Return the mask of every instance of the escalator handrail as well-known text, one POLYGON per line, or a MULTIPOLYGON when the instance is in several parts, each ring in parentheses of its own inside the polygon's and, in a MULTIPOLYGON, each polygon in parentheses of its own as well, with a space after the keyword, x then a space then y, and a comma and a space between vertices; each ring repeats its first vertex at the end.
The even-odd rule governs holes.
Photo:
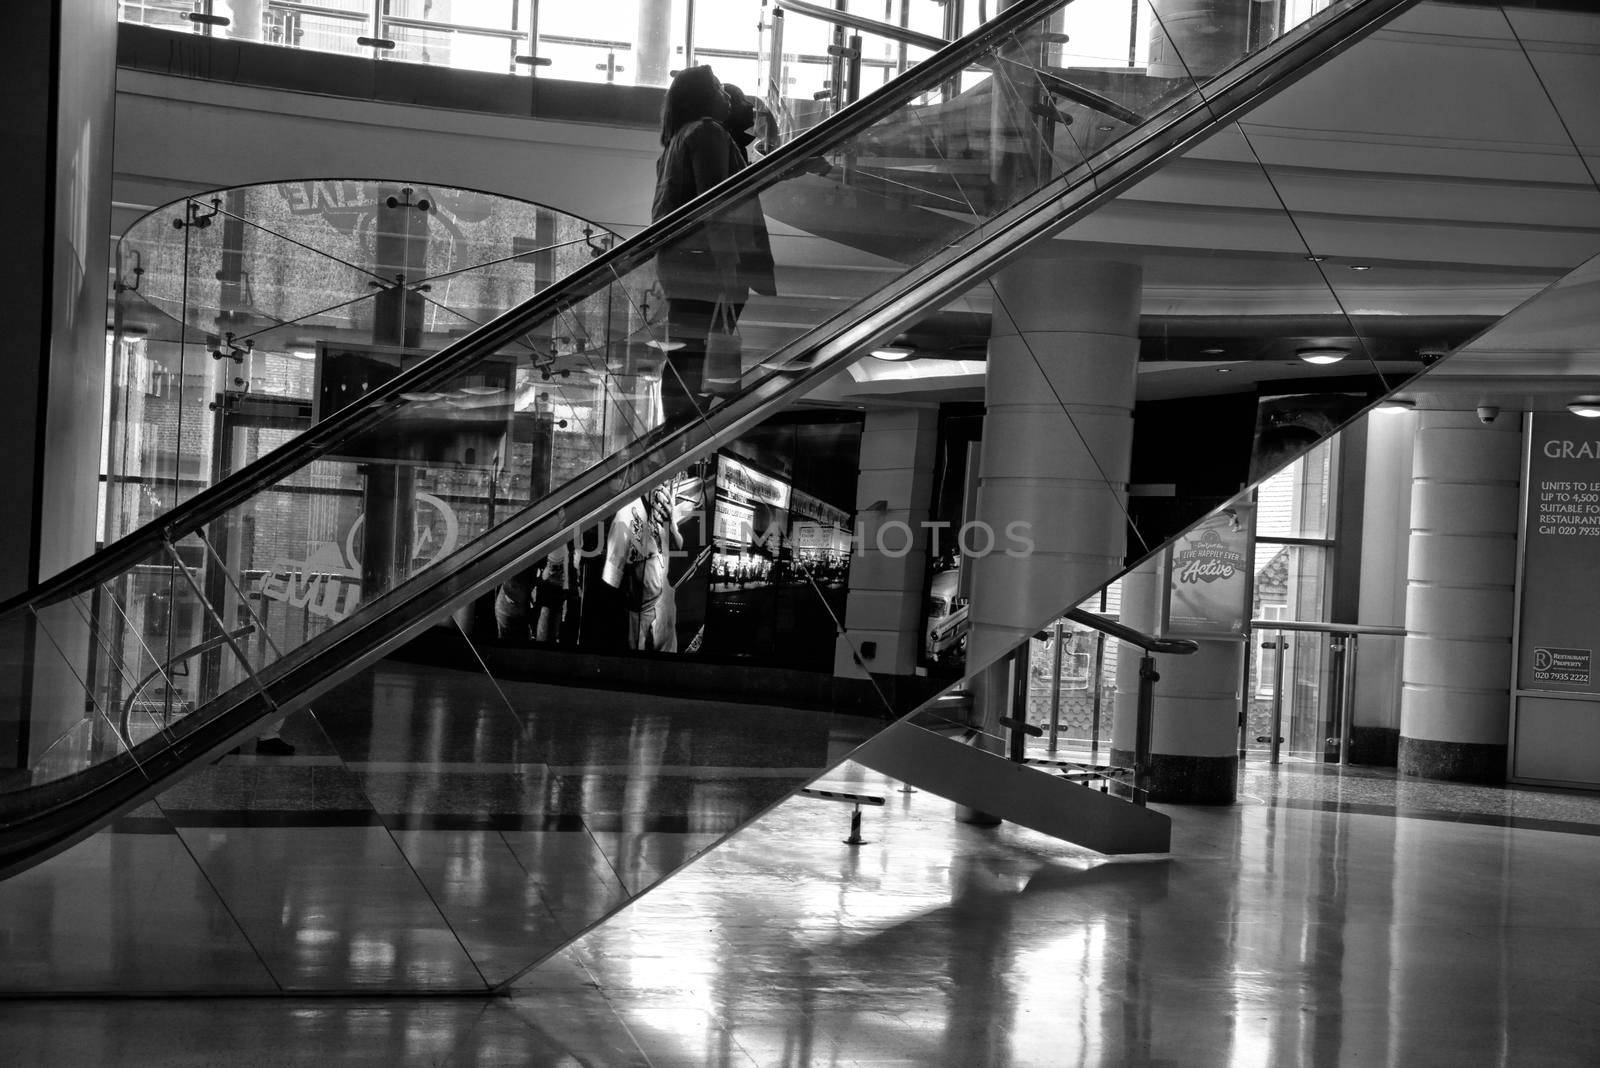
POLYGON ((1146 634, 1118 621, 1102 615, 1082 609, 1075 608, 1063 613, 1065 618, 1152 653, 1188 655, 1198 652, 1199 648, 1198 642, 1190 639, 1174 638, 1163 638, 1146 634))
POLYGON ((271 452, 75 565, 0 603, 0 618, 26 606, 47 604, 115 576, 158 553, 167 541, 175 542, 364 429, 408 393, 427 392, 551 314, 583 298, 656 255, 664 247, 731 204, 824 153, 830 145, 844 140, 902 108, 906 101, 934 89, 998 41, 1072 0, 1023 0, 970 33, 650 226, 478 329, 447 346, 271 452))

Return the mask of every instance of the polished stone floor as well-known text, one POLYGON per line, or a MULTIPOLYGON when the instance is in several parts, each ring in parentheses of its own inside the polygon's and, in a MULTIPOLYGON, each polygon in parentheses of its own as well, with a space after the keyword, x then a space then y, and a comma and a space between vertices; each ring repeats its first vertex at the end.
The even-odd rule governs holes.
MULTIPOLYGON (((825 781, 883 795, 889 803, 864 815, 865 845, 845 845, 849 807, 801 797, 786 801, 518 981, 504 999, 295 997, 0 1001, 0 1045, 6 1063, 25 1065, 298 1065, 305 1064, 630 1066, 1331 1065, 1600 1065, 1600 797, 1402 781, 1385 772, 1250 766, 1236 807, 1175 808, 1172 856, 1110 861, 1011 826, 982 830, 955 822, 949 804, 848 764, 825 781)), ((127 902, 57 899, 47 906, 61 911, 127 908, 127 902)), ((326 885, 324 910, 368 888, 326 885)), ((19 934, 13 925, 0 951, 11 957, 19 934)))

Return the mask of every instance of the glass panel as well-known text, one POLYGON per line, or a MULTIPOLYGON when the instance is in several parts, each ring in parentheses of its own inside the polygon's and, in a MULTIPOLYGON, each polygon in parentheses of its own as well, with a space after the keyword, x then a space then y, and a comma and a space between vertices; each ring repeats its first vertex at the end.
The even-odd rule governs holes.
MULTIPOLYGON (((109 341, 106 537, 114 541, 240 465, 223 454, 235 426, 305 428, 388 375, 374 377, 376 351, 397 349, 408 366, 531 295, 607 247, 612 237, 585 222, 534 204, 464 190, 383 182, 322 180, 244 187, 158 210, 132 225, 119 244, 119 273, 109 341), (206 227, 174 228, 190 214, 210 219, 206 227), (300 408, 263 404, 270 397, 304 401, 300 408), (185 337, 177 333, 178 322, 192 324, 185 337)), ((533 404, 526 374, 519 380, 525 409, 533 404)), ((293 435, 272 433, 280 445, 293 435)))
MULTIPOLYGON (((196 565, 197 579, 218 605, 223 628, 254 627, 250 657, 258 671, 429 569, 555 485, 528 475, 522 497, 512 465, 517 411, 568 410, 567 430, 593 452, 573 455, 566 469, 576 472, 603 455, 624 456, 656 428, 677 428, 721 404, 733 379, 746 385, 792 373, 777 353, 861 291, 859 274, 822 283, 831 300, 802 302, 758 292, 742 311, 743 362, 734 369, 706 367, 707 311, 728 280, 724 252, 759 234, 761 209, 777 204, 824 233, 823 217, 882 215, 885 206, 921 198, 947 209, 936 213, 906 206, 877 228, 877 253, 908 264, 948 250, 974 219, 994 214, 1083 157, 1056 122, 1036 123, 1033 107, 1043 94, 1040 37, 1034 31, 976 57, 975 66, 1004 72, 977 87, 990 128, 975 139, 956 111, 892 114, 829 150, 829 175, 812 168, 777 176, 760 201, 749 195, 647 261, 621 261, 605 282, 565 302, 551 319, 523 324, 511 341, 429 388, 396 395, 324 454, 208 522, 206 539, 217 555, 196 565), (884 147, 918 149, 911 163, 883 159, 884 147), (866 177, 901 191, 891 202, 866 177), (853 211, 838 212, 841 193, 853 211)), ((347 377, 322 356, 314 404, 326 410, 375 387, 365 368, 407 363, 411 326, 440 307, 422 286, 451 276, 459 261, 433 259, 440 246, 419 239, 432 225, 423 190, 352 188, 348 182, 335 188, 280 186, 233 192, 208 204, 186 203, 175 234, 144 249, 145 274, 138 300, 170 318, 194 319, 197 305, 238 330, 223 330, 223 366, 250 359, 246 327, 306 326, 320 316, 370 315, 372 337, 359 372, 347 377), (293 235, 318 219, 344 222, 345 244, 323 237, 316 272, 296 271, 297 285, 254 288, 263 275, 282 274, 313 244, 293 235), (327 293, 399 282, 370 300, 329 304, 327 293), (365 257, 357 243, 370 219, 377 251, 365 257)), ((173 625, 189 648, 209 638, 197 614, 173 625)), ((206 697, 238 681, 221 665, 201 686, 206 697)), ((741 293, 770 287, 754 274, 735 279, 741 293)), ((796 251, 778 244, 773 255, 785 269, 796 251)), ((165 570, 175 607, 187 597, 165 570)))
MULTIPOLYGON (((556 297, 521 309, 395 385, 349 388, 359 399, 325 428, 316 449, 257 460, 248 500, 218 494, 172 520, 181 535, 203 529, 217 556, 195 566, 203 589, 220 588, 224 624, 263 617, 277 648, 251 652, 252 663, 269 683, 288 674, 279 655, 334 656, 330 635, 388 639, 557 547, 573 531, 629 508, 618 549, 628 566, 631 535, 674 515, 685 453, 738 436, 809 369, 821 379, 971 281, 959 258, 977 249, 988 266, 1023 240, 1023 223, 1064 206, 1078 182, 1096 183, 1100 152, 1137 128, 1141 137, 1163 126, 1163 106, 1194 101, 1179 40, 1162 43, 1163 71, 1126 73, 1093 90, 1058 55, 1054 14, 1017 6, 1010 17, 1035 20, 972 58, 962 94, 921 105, 961 72, 942 68, 896 90, 893 114, 868 105, 845 113, 813 146, 811 158, 764 161, 741 195, 693 209, 565 283, 556 297), (567 466, 519 465, 519 413, 568 420, 567 466), (716 351, 711 326, 733 314, 744 337, 737 365, 716 351), (777 269, 770 285, 759 259, 761 231, 768 230, 777 269)), ((1226 287, 1234 253, 1174 224, 1115 229, 1128 212, 1177 202, 1145 188, 1064 230, 1062 241, 1140 256, 1148 280, 1183 271, 1226 287)), ((1286 211, 1240 135, 1216 142, 1217 158, 1195 158, 1239 172, 1240 214, 1258 222, 1287 286, 1306 298, 1307 317, 1343 314, 1286 211)), ((403 284, 391 289, 399 331, 359 352, 387 373, 404 366, 412 348, 404 332, 434 297, 411 289, 410 257, 403 284)), ((620 834, 647 798, 600 776, 562 786, 606 797, 620 834)), ((1188 522, 1215 488, 1207 484, 1134 539, 1136 557, 1188 522)), ((627 727, 640 767, 669 767, 648 730, 627 727)), ((744 581, 769 582, 783 557, 743 552, 744 581)), ((1250 324, 1275 346, 1293 342, 1305 331, 1271 322, 1250 324)), ((1123 478, 1108 476, 1091 488, 1122 509, 1123 478)), ((1247 446, 1226 472, 1229 496, 1246 480, 1247 446)), ((644 876, 667 861, 645 850, 636 869, 644 876)), ((1171 396, 1193 398, 1213 416, 1218 404, 1202 390, 1171 396)), ((1248 419, 1226 429, 1248 435, 1257 413, 1252 394, 1248 419)), ((866 651, 857 644, 839 655, 864 667, 866 651)), ((883 695, 874 710, 899 711, 895 697, 883 695)), ((1364 336, 1341 317, 1337 336, 1364 336)), ((750 488, 741 504, 772 503, 750 488)), ((648 620, 641 600, 633 634, 648 620)), ((360 382, 328 374, 322 384, 360 382)), ((1249 45, 1221 57, 1223 68, 1249 45)))
MULTIPOLYGON (((1285 640, 1282 670, 1282 759, 1318 762, 1337 758, 1338 750, 1332 695, 1337 682, 1332 675, 1335 660, 1330 654, 1330 636, 1313 632, 1281 632, 1285 640)), ((1253 663, 1245 724, 1246 749, 1254 753, 1268 753, 1271 749, 1271 733, 1277 677, 1276 650, 1269 649, 1253 663)), ((1256 632, 1259 639, 1270 642, 1279 634, 1264 628, 1256 632)))
MULTIPOLYGON (((372 49, 359 43, 359 38, 371 36, 372 5, 355 0, 334 0, 311 5, 265 4, 260 39, 269 43, 335 54, 368 57, 372 56, 372 49)), ((232 35, 250 39, 250 27, 242 21, 229 29, 232 35)))
POLYGON ((1330 439, 1322 442, 1261 483, 1257 489, 1256 531, 1259 538, 1320 539, 1330 537, 1331 525, 1333 459, 1336 443, 1330 439))
POLYGON ((1325 620, 1329 585, 1326 573, 1328 550, 1322 547, 1276 544, 1266 539, 1259 539, 1256 547, 1254 619, 1275 618, 1294 621, 1317 622, 1325 620))
POLYGON ((498 32, 485 28, 434 29, 386 21, 386 31, 398 47, 385 53, 385 58, 465 70, 508 73, 515 69, 514 58, 526 40, 525 34, 498 32))

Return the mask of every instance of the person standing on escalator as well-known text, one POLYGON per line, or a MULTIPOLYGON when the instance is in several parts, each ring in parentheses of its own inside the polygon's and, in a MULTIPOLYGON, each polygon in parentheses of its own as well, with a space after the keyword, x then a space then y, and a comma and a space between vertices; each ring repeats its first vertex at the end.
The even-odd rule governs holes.
MULTIPOLYGON (((657 273, 667 304, 668 354, 662 377, 663 413, 668 422, 690 418, 709 405, 703 375, 707 342, 719 303, 736 322, 751 289, 751 277, 740 247, 752 243, 755 219, 766 233, 758 199, 754 195, 726 208, 678 239, 657 255, 657 273)), ((663 104, 660 137, 663 151, 658 161, 652 220, 659 220, 731 176, 745 165, 745 156, 724 126, 731 108, 721 83, 709 66, 694 66, 679 72, 669 87, 663 104)), ((765 280, 756 278, 758 285, 771 289, 770 253, 765 280)))

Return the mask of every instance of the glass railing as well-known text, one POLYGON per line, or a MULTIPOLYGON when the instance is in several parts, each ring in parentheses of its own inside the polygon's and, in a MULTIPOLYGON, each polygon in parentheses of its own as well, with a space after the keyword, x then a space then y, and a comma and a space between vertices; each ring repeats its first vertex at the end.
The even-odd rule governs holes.
MULTIPOLYGON (((915 308, 936 283, 1007 247, 969 229, 907 271, 855 254, 883 237, 865 221, 900 220, 863 188, 916 171, 901 157, 846 156, 823 129, 704 206, 587 266, 510 320, 445 353, 244 472, 262 504, 221 485, 172 511, 168 542, 149 530, 29 597, 6 616, 9 706, 29 715, 26 757, 5 783, 7 853, 32 822, 90 818, 76 803, 101 787, 124 806, 134 782, 163 786, 182 762, 206 765, 151 806, 177 829, 170 864, 194 867, 255 952, 230 984, 270 989, 481 989, 503 983, 759 812, 876 726, 759 708, 792 700, 787 681, 763 675, 757 702, 706 711, 675 697, 645 702, 609 658, 593 661, 610 692, 572 700, 539 683, 548 661, 476 637, 453 667, 359 666, 394 635, 540 557, 546 566, 570 530, 625 535, 656 494, 632 492, 748 429, 773 404, 827 378, 883 335, 929 337, 882 301, 915 308), (699 416, 673 418, 605 445, 592 469, 553 475, 549 491, 487 492, 466 446, 493 438, 494 386, 467 373, 502 358, 543 380, 523 348, 525 331, 631 276, 712 211, 724 211, 759 188, 793 192, 776 203, 836 237, 824 255, 805 257, 772 225, 785 295, 838 318, 779 350, 752 350, 740 369, 754 396, 690 398, 699 416), (300 750, 295 760, 206 759, 310 688, 318 715, 297 714, 285 733, 300 750), (430 414, 448 410, 455 453, 419 424, 409 476, 394 457, 350 452, 391 422, 430 414), (313 879, 330 853, 361 907, 336 913, 318 897, 313 879), (482 534, 441 556, 451 529, 427 498, 460 503, 482 534), (410 577, 373 576, 381 605, 364 597, 370 559, 410 577), (709 722, 721 724, 723 748, 707 746, 709 722)), ((1303 160, 1263 137, 1274 117, 1235 125, 1178 162, 1182 177, 1232 168, 1221 206, 1166 172, 1105 202, 1115 220, 1076 214, 1088 167, 1042 178, 1069 217, 1062 238, 1103 249, 1115 239, 1151 257, 1147 285, 1214 283, 1237 301, 1261 300, 1209 334, 1160 329, 1178 320, 1152 311, 1140 371, 1134 449, 1184 414, 1161 406, 1181 399, 1204 417, 1176 439, 1230 495, 1247 476, 1228 454, 1265 413, 1260 429, 1324 435, 1383 388, 1510 305, 1483 300, 1447 327, 1412 308, 1382 322, 1343 313, 1372 307, 1382 274, 1401 269, 1355 233, 1306 230, 1304 247, 1282 239, 1315 217, 1289 184, 1303 160), (1173 225, 1170 207, 1187 195, 1208 211, 1246 205, 1274 240, 1267 285, 1244 286, 1227 242, 1173 225), (1236 407, 1210 384, 1249 374, 1335 403, 1236 407), (1325 357, 1341 343, 1349 350, 1337 381, 1293 359, 1297 345, 1325 357), (1302 318, 1283 322, 1282 301, 1292 291, 1302 318)), ((805 542, 764 555, 751 535, 752 523, 711 531, 712 594, 723 598, 726 630, 741 627, 759 596, 774 610, 750 630, 752 646, 781 635, 795 578, 826 591, 814 619, 836 612, 832 517, 816 513, 805 542)), ((1050 622, 1087 591, 1054 589, 1030 662, 1029 717, 1046 729, 1054 708, 1061 754, 1098 763, 1093 693, 1102 695, 1099 724, 1123 718, 1111 655, 1050 622)), ((682 372, 675 337, 649 315, 620 321, 604 345, 646 384, 612 407, 628 422, 682 372)), ((1119 499, 1121 476, 1108 473, 1105 506, 1138 520, 1127 555, 1138 558, 1193 516, 1213 489, 1137 472, 1128 481, 1173 484, 1174 498, 1119 499)), ((1004 183, 975 167, 910 207, 970 197, 979 220, 1015 239, 1041 200, 994 191, 1004 183)), ((849 367, 853 384, 959 377, 969 360, 912 346, 909 360, 865 359, 849 367)), ((666 487, 709 495, 761 517, 780 487, 701 466, 666 487)), ((1123 155, 1117 142, 1087 161, 1108 186, 1161 155, 1136 132, 1123 155)), ((840 655, 873 664, 866 640, 882 617, 853 603, 839 616, 840 655)), ((930 613, 929 645, 952 678, 984 665, 943 662, 961 644, 956 612, 930 613)), ((1228 114, 1234 84, 1271 82, 1249 63, 1206 87, 1217 114, 1228 114)), ((629 374, 563 345, 553 371, 593 368, 604 385, 629 374)), ((833 121, 845 145, 880 120, 870 99, 833 121)), ((1523 294, 1581 254, 1573 244, 1519 275, 1523 294)), ((960 117, 927 83, 906 86, 948 128, 960 117)), ((1184 116, 1155 102, 1150 128, 1186 137, 1184 116)), ((861 463, 861 514, 878 513, 878 476, 861 463)), ((744 322, 765 325, 782 304, 764 295, 750 299, 744 322)), ((1497 227, 1470 256, 1498 264, 1505 232, 1497 227)), ((966 466, 941 437, 939 461, 958 485, 966 466)), ((1261 434, 1263 472, 1289 455, 1261 434)), ((878 710, 891 715, 916 702, 885 692, 878 710)), ((677 645, 688 653, 696 632, 680 613, 677 645)), ((944 69, 982 69, 983 57, 960 56, 944 69)), ((941 608, 960 607, 939 582, 941 608)), ((1319 115, 1328 100, 1300 98, 1319 115)))
MULTIPOLYGON (((35 785, 116 759, 133 765, 151 737, 170 745, 232 701, 275 703, 268 683, 403 603, 424 614, 420 593, 441 580, 457 596, 529 548, 535 525, 552 537, 628 499, 631 488, 652 471, 672 474, 671 456, 714 444, 865 350, 892 338, 921 308, 974 278, 999 252, 1059 225, 1063 191, 1106 176, 1117 147, 1124 167, 1148 159, 1172 121, 1207 124, 1196 82, 1170 73, 1136 79, 1104 106, 1054 72, 1061 4, 1041 1, 1016 7, 824 127, 794 141, 704 199, 596 259, 541 296, 375 389, 354 360, 349 381, 318 383, 321 395, 366 394, 298 439, 12 606, 15 649, 49 664, 53 686, 32 691, 23 781, 35 785), (517 384, 551 375, 592 383, 591 408, 609 413, 605 433, 587 435, 587 453, 545 478, 508 478, 518 424, 517 384), (811 239, 773 239, 778 294, 750 294, 723 251, 749 242, 765 214, 831 238, 828 221, 875 215, 870 251, 911 269, 901 272, 834 271, 811 239), (742 349, 733 363, 718 362, 700 315, 735 284, 742 349), (953 71, 988 70, 986 78, 949 102, 913 107, 953 71), (1164 113, 1170 122, 1134 126, 1135 118, 1164 113)), ((364 357, 386 376, 404 364, 415 316, 438 310, 396 285, 373 318, 394 320, 364 357)), ((702 472, 682 471, 638 506, 678 512, 703 493, 702 472)), ((222 225, 196 228, 185 253, 222 262, 222 225)), ((349 279, 305 282, 305 300, 364 282, 364 271, 334 264, 349 279)))
MULTIPOLYGON (((669 83, 672 72, 697 62, 716 63, 732 81, 747 89, 758 85, 764 69, 758 63, 762 40, 780 6, 746 0, 701 0, 691 5, 662 0, 593 0, 582 4, 529 0, 460 0, 443 4, 386 0, 121 0, 118 13, 122 21, 202 35, 383 60, 592 83, 662 87, 669 83)), ((829 7, 950 40, 977 27, 995 6, 983 0, 943 3, 936 0, 850 0, 829 7)), ((862 60, 871 75, 867 88, 876 88, 932 52, 879 41, 862 60)), ((813 65, 827 64, 830 32, 817 33, 798 30, 793 61, 807 86, 813 65)), ((1131 12, 1138 0, 1122 0, 1124 12, 1131 12)))
MULTIPOLYGON (((116 275, 108 334, 108 392, 103 533, 108 544, 149 522, 420 360, 532 296, 610 247, 615 236, 580 218, 512 198, 422 183, 324 178, 222 189, 155 209, 129 226, 115 248, 116 275)), ((532 351, 514 383, 513 421, 522 425, 515 448, 526 452, 534 423, 558 431, 557 451, 586 435, 603 434, 604 416, 586 379, 545 375, 532 351)), ((500 474, 507 484, 525 476, 513 461, 500 474)))
MULTIPOLYGON (((395 333, 364 354, 387 381, 341 380, 362 397, 78 566, 6 605, 0 624, 15 733, 3 803, 8 867, 49 851, 290 709, 312 701, 459 606, 593 530, 599 581, 625 600, 621 625, 642 652, 684 642, 667 627, 650 560, 709 498, 726 490, 728 523, 700 547, 715 582, 736 596, 793 573, 827 602, 849 517, 785 506, 808 517, 805 544, 792 526, 764 545, 774 486, 734 466, 713 470, 702 458, 754 429, 773 408, 806 395, 984 276, 1000 257, 1073 224, 1239 108, 1397 5, 1349 1, 1275 48, 1191 79, 1173 70, 1090 89, 1054 62, 1060 13, 1094 1, 1034 0, 1017 6, 650 228, 584 264, 534 298, 409 368, 407 330, 420 310, 402 286, 373 317, 394 316, 395 333), (546 380, 584 381, 608 420, 563 466, 520 472, 518 384, 546 380), (724 255, 750 247, 758 224, 770 230, 777 293, 739 291, 751 260, 724 255), (701 318, 732 285, 739 308, 737 358, 720 357, 701 318), (941 90, 952 76, 986 72, 947 100, 941 90)), ((520 728, 505 759, 555 781, 570 731, 548 737, 520 728)), ((866 670, 874 654, 828 601, 843 657, 866 670)), ((518 945, 527 962, 571 936, 571 926, 518 945)), ((660 873, 647 865, 605 907, 617 905, 660 873)), ((1381 367, 1352 353, 1378 393, 1390 381, 1381 367)), ((803 759, 771 754, 790 770, 821 766, 833 751, 803 759)), ((880 691, 879 715, 895 716, 910 706, 880 691)), ((1307 281, 1319 296, 1331 287, 1303 256, 1307 281)), ((618 757, 671 762, 666 752, 618 757)), ((334 738, 327 760, 349 762, 334 738)), ((473 744, 498 745, 488 727, 473 744)))

